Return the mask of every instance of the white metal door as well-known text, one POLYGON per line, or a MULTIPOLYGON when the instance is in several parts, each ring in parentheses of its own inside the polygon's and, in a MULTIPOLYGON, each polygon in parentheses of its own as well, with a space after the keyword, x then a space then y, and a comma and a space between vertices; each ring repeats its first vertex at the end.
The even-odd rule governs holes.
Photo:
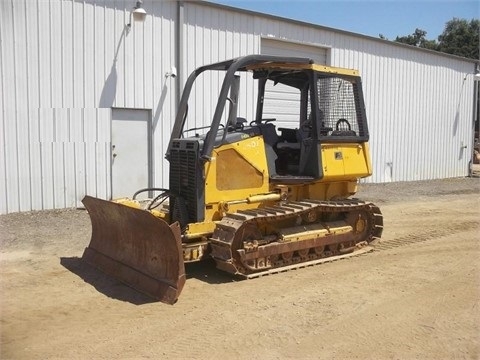
POLYGON ((139 189, 150 187, 150 145, 151 139, 149 130, 151 114, 149 110, 125 109, 117 109, 112 109, 112 198, 116 198, 128 196, 130 197, 139 189))

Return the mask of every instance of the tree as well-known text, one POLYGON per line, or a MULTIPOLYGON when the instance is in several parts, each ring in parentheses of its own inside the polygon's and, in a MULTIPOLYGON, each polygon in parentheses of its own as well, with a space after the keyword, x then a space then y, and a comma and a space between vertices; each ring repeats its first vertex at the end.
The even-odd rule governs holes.
POLYGON ((479 30, 480 21, 477 19, 473 19, 469 22, 464 19, 453 18, 452 20, 448 21, 442 34, 438 37, 439 43, 439 51, 464 57, 475 59, 479 59, 479 30))
POLYGON ((397 42, 419 47, 425 47, 424 45, 428 42, 430 41, 425 38, 427 32, 421 29, 417 28, 413 34, 401 37, 397 36, 395 40, 397 42))
MULTIPOLYGON (((475 59, 479 59, 479 41, 480 21, 477 19, 472 19, 470 22, 464 19, 454 18, 446 23, 444 31, 438 38, 438 42, 435 40, 429 40, 426 38, 427 32, 421 29, 417 28, 413 34, 405 36, 397 36, 394 41, 414 46, 447 53, 459 56, 475 59)), ((381 34, 380 38, 385 39, 381 34)))

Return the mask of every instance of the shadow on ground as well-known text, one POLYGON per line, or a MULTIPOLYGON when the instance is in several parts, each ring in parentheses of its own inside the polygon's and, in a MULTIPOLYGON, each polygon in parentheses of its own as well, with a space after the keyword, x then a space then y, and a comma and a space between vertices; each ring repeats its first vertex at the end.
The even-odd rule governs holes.
MULTIPOLYGON (((99 292, 109 297, 114 299, 131 303, 135 305, 141 305, 156 302, 156 300, 131 288, 123 283, 107 275, 85 262, 80 257, 60 257, 60 264, 68 270, 81 278, 82 280, 91 285, 99 292)), ((201 262, 186 264, 185 270, 187 278, 187 282, 185 286, 188 286, 188 279, 193 278, 211 284, 219 284, 232 282, 238 280, 237 278, 221 271, 216 268, 213 260, 207 260, 201 262)))
POLYGON ((232 282, 237 281, 241 279, 232 275, 222 271, 216 268, 215 263, 213 259, 209 259, 199 262, 186 264, 185 269, 187 277, 187 286, 188 284, 188 279, 193 278, 197 279, 204 282, 211 284, 219 284, 232 282))
POLYGON ((93 286, 99 292, 109 297, 114 299, 131 303, 135 305, 141 305, 156 302, 155 300, 131 288, 119 281, 105 274, 91 266, 77 257, 60 257, 60 264, 68 270, 77 275, 87 283, 93 286))

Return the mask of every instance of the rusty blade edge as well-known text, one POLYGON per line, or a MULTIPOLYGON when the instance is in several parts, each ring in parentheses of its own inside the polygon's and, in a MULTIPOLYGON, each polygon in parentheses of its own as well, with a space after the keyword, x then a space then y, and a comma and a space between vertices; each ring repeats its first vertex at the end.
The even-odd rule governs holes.
POLYGON ((181 292, 185 282, 185 275, 180 276, 176 284, 169 282, 153 278, 141 272, 103 254, 87 246, 84 252, 82 258, 87 263, 108 275, 124 283, 128 286, 154 299, 167 304, 174 304, 177 300, 181 292))

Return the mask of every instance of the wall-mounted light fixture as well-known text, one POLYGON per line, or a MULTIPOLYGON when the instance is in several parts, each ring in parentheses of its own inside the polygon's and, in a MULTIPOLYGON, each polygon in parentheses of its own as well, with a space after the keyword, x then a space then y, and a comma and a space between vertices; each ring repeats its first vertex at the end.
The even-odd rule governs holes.
POLYGON ((476 63, 475 66, 475 70, 474 75, 473 77, 474 81, 480 81, 480 63, 476 63))
POLYGON ((132 18, 133 16, 133 21, 140 22, 144 22, 147 14, 145 10, 142 6, 143 5, 143 1, 142 0, 138 0, 133 8, 130 13, 129 22, 126 26, 127 26, 127 34, 130 30, 132 25, 132 18))
POLYGON ((166 73, 165 74, 165 78, 171 77, 174 78, 177 76, 177 71, 175 66, 172 66, 170 71, 166 73))

